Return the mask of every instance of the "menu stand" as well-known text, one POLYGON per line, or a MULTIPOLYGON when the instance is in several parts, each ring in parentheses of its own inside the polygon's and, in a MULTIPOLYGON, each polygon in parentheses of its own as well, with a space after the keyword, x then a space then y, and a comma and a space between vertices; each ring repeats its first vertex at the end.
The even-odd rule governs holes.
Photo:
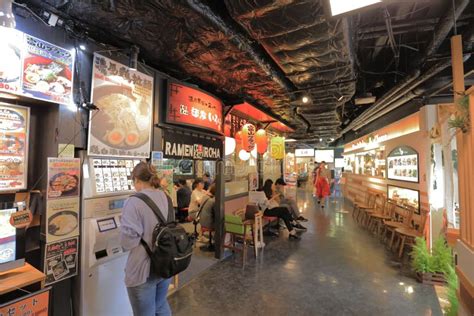
POLYGON ((10 292, 32 285, 39 282, 42 290, 45 285, 45 274, 35 268, 26 262, 22 267, 10 270, 0 273, 0 296, 10 292))

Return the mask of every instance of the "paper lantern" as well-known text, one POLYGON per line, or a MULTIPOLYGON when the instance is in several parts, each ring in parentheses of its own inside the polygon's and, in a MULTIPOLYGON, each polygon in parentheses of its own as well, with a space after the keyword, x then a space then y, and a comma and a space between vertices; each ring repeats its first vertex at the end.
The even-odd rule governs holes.
POLYGON ((239 131, 235 133, 234 137, 236 141, 237 144, 240 144, 242 140, 242 131, 239 131))
POLYGON ((242 148, 248 152, 250 152, 254 149, 255 145, 255 135, 256 129, 254 125, 250 124, 245 124, 242 128, 242 148))
POLYGON ((224 135, 228 137, 231 137, 231 126, 229 124, 225 124, 224 127, 224 135))
POLYGON ((268 140, 266 135, 266 131, 264 129, 260 129, 256 132, 255 139, 258 153, 263 154, 267 151, 268 147, 268 140))
POLYGON ((232 154, 233 153, 234 153, 236 146, 236 142, 234 138, 229 137, 225 137, 225 155, 227 156, 232 154))
POLYGON ((242 149, 243 150, 240 150, 239 154, 239 158, 243 161, 247 161, 250 157, 250 153, 242 149))
POLYGON ((271 158, 279 160, 284 159, 285 155, 285 138, 283 137, 273 137, 271 140, 271 158))

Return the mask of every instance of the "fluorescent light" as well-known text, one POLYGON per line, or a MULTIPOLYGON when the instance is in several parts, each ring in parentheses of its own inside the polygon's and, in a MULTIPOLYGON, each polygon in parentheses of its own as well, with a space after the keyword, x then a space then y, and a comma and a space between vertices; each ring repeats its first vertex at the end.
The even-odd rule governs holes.
POLYGON ((298 140, 294 139, 285 139, 285 142, 295 142, 298 140))
POLYGON ((351 1, 345 0, 330 0, 331 13, 333 17, 334 16, 345 13, 365 7, 371 5, 382 2, 380 1, 382 0, 349 0, 351 1))
POLYGON ((358 105, 362 105, 375 103, 376 99, 376 97, 374 96, 369 96, 365 97, 355 98, 355 104, 358 105))

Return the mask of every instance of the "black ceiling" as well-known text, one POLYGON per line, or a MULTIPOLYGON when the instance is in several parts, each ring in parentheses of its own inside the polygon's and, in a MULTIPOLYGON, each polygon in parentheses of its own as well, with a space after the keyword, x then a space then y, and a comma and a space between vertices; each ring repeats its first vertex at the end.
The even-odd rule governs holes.
MULTIPOLYGON (((133 0, 106 0, 84 1, 52 0, 22 1, 37 10, 45 9, 55 11, 68 18, 68 24, 75 33, 80 34, 84 32, 99 41, 118 46, 137 44, 141 49, 141 56, 150 64, 182 80, 194 83, 218 95, 228 103, 244 99, 271 110, 297 128, 293 137, 317 144, 322 137, 325 142, 357 128, 357 117, 364 118, 407 100, 422 99, 433 94, 433 86, 438 90, 449 81, 449 37, 454 30, 471 40, 474 27, 474 3, 467 4, 470 0, 454 0, 456 8, 451 13, 453 0, 390 1, 380 6, 339 19, 327 18, 323 0, 133 0), (355 106, 354 98, 373 94, 378 100, 371 110, 360 116, 369 106, 355 106), (302 95, 310 96, 309 104, 301 104, 302 95), (456 15, 456 24, 452 23, 456 15)), ((472 60, 465 65, 472 70, 472 60)), ((473 50, 467 41, 466 50, 473 50)))

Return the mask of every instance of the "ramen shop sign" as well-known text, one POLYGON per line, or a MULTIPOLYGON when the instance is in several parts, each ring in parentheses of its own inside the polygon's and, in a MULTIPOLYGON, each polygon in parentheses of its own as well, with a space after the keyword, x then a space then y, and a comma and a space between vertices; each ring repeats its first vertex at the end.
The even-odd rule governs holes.
POLYGON ((223 144, 221 140, 207 138, 181 134, 168 131, 164 131, 164 145, 163 152, 165 158, 183 159, 202 160, 217 160, 222 158, 223 144))
POLYGON ((167 123, 183 125, 195 127, 213 131, 218 133, 222 133, 222 122, 223 118, 222 113, 222 104, 220 100, 200 90, 177 83, 171 82, 168 87, 168 100, 166 118, 167 123))

